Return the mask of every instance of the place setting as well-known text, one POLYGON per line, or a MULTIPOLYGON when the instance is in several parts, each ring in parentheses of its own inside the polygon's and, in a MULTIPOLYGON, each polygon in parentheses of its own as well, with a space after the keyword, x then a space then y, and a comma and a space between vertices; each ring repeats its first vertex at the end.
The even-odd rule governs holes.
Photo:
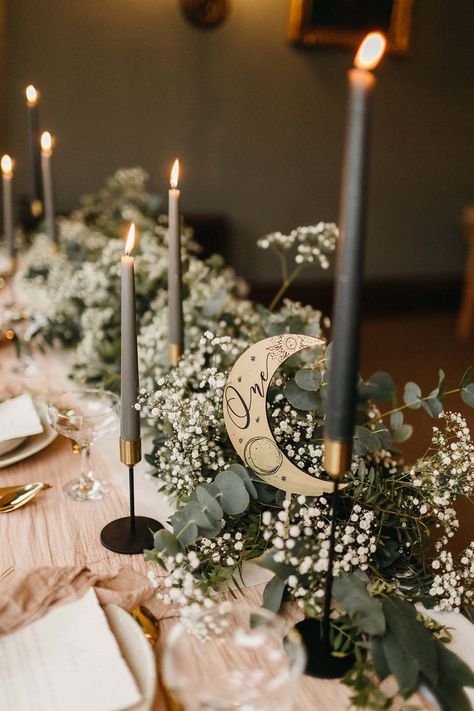
POLYGON ((468 230, 467 184, 451 159, 458 144, 468 151, 466 43, 453 41, 467 23, 456 9, 444 21, 442 51, 458 68, 454 88, 438 61, 441 49, 427 37, 434 10, 414 4, 289 0, 285 12, 270 3, 178 2, 134 9, 78 6, 71 16, 48 0, 40 15, 31 0, 22 0, 6 17, 8 84, 5 102, 9 114, 1 159, 0 320, 0 709, 11 711, 297 711, 327 710, 468 711, 474 708, 474 439, 474 366, 470 344, 470 261, 461 264, 460 213, 468 230), (281 22, 288 22, 288 43, 275 41, 281 22), (438 132, 446 123, 449 142, 438 132))

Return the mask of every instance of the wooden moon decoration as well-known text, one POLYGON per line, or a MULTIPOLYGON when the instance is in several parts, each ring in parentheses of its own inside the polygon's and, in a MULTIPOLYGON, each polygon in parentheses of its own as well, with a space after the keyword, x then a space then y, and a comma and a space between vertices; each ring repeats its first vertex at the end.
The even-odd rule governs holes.
POLYGON ((274 373, 290 356, 306 348, 322 346, 325 342, 315 337, 293 334, 285 334, 264 339, 251 346, 238 358, 229 375, 224 391, 224 421, 231 441, 238 455, 262 480, 289 493, 317 496, 333 491, 334 485, 332 481, 325 481, 318 479, 303 471, 290 461, 279 447, 273 436, 268 419, 266 406, 267 392, 274 373))

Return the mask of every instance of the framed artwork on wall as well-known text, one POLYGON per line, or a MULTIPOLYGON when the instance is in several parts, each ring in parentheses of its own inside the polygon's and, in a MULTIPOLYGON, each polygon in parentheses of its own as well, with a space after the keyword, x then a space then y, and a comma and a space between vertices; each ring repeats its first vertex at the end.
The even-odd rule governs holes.
POLYGON ((288 39, 293 43, 302 46, 313 46, 324 45, 348 47, 357 47, 367 32, 378 30, 386 34, 388 51, 395 54, 405 54, 409 51, 411 31, 413 0, 291 0, 289 31, 288 39))

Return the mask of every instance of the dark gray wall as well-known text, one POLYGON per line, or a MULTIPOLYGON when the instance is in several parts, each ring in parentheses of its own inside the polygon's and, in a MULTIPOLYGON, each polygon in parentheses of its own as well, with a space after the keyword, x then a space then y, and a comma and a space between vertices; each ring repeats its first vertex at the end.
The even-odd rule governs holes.
MULTIPOLYGON (((255 238, 273 229, 288 230, 297 225, 336 219, 346 100, 346 73, 353 53, 338 49, 296 50, 285 42, 289 0, 233 0, 233 12, 225 25, 212 32, 199 32, 186 23, 173 0, 8 0, 7 27, 9 149, 17 157, 19 187, 25 189, 29 182, 23 91, 26 84, 33 81, 42 91, 42 124, 57 135, 56 168, 60 209, 74 207, 80 194, 98 188, 106 176, 119 167, 140 164, 151 173, 153 187, 165 194, 169 164, 179 154, 184 168, 182 182, 184 208, 189 211, 227 213, 233 225, 231 251, 233 264, 247 277, 264 282, 275 275, 269 257, 255 248, 255 238)), ((413 56, 404 59, 388 58, 379 69, 374 109, 373 156, 368 271, 372 275, 460 275, 466 251, 458 219, 464 202, 474 199, 473 1, 467 0, 415 0, 413 56)))

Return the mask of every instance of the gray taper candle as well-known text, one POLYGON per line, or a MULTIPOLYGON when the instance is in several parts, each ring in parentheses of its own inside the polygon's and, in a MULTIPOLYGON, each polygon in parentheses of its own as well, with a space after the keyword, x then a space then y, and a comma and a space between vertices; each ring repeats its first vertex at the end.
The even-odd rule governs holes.
POLYGON ((355 420, 359 358, 360 324, 360 302, 365 250, 369 136, 370 100, 376 77, 368 70, 375 67, 384 52, 385 40, 379 33, 370 33, 363 42, 356 57, 356 68, 349 71, 350 100, 342 183, 339 224, 340 228, 340 237, 333 316, 333 347, 329 374, 328 397, 325 431, 325 469, 333 477, 339 477, 350 468, 352 453, 352 440, 355 420))
POLYGON ((32 213, 34 217, 40 217, 43 211, 43 196, 41 166, 40 141, 39 124, 39 112, 38 107, 39 93, 32 84, 26 88, 26 96, 28 112, 29 132, 32 165, 33 179, 33 188, 32 213))
POLYGON ((121 259, 121 425, 120 436, 122 440, 130 442, 140 440, 140 417, 135 405, 137 401, 139 388, 137 338, 134 269, 134 259, 130 254, 133 248, 135 233, 135 226, 132 222, 127 240, 125 254, 121 259))
POLYGON ((56 224, 55 205, 54 186, 52 166, 52 150, 53 140, 50 132, 44 132, 41 136, 41 162, 44 197, 44 212, 47 232, 50 240, 57 245, 58 239, 56 224))
POLYGON ((8 256, 12 261, 15 255, 14 236, 13 205, 12 187, 13 177, 13 162, 10 156, 6 154, 2 156, 1 163, 3 190, 3 228, 5 243, 5 247, 8 256))
POLYGON ((181 221, 179 205, 180 199, 180 192, 177 188, 179 167, 179 163, 176 159, 171 174, 169 197, 169 218, 168 271, 168 321, 169 329, 168 334, 169 360, 170 366, 176 366, 183 351, 184 336, 183 329, 182 288, 181 263, 181 221))

